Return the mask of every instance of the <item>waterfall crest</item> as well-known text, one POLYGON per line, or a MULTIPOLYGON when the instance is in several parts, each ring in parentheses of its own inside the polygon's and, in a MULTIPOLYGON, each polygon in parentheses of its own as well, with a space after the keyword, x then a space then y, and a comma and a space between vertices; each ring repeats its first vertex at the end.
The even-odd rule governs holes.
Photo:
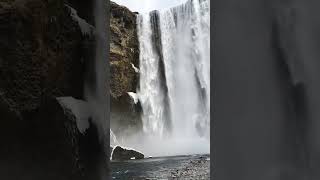
POLYGON ((137 92, 143 111, 142 115, 143 129, 145 136, 159 137, 161 140, 165 138, 195 145, 205 139, 204 148, 199 151, 209 152, 210 120, 210 31, 210 0, 189 0, 184 4, 167 10, 155 11, 145 14, 138 15, 137 22, 140 47, 140 87, 137 92))

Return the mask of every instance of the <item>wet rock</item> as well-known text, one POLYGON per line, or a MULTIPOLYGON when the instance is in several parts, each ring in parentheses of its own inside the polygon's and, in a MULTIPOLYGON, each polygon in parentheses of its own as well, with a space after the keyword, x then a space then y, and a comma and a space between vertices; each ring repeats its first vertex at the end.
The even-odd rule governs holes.
POLYGON ((117 146, 113 149, 112 154, 112 160, 122 160, 139 159, 143 159, 144 157, 145 156, 141 153, 137 151, 130 149, 126 149, 119 146, 117 146))

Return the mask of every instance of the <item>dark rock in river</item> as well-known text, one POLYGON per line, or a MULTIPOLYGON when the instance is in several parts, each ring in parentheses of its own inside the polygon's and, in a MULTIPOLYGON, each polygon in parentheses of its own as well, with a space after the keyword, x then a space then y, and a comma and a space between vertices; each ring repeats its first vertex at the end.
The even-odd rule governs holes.
POLYGON ((112 160, 129 160, 134 158, 135 159, 143 159, 144 157, 145 156, 141 153, 137 151, 129 149, 126 149, 119 146, 117 146, 113 149, 112 156, 112 160))

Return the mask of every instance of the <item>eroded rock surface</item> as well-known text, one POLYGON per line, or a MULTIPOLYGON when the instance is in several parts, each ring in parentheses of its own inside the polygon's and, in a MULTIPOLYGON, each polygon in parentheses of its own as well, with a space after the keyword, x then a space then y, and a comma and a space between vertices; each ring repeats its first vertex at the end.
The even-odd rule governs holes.
POLYGON ((111 2, 111 7, 110 30, 111 34, 110 51, 110 58, 111 80, 111 94, 113 98, 117 98, 123 95, 127 92, 135 92, 137 87, 138 81, 138 75, 132 66, 132 63, 135 67, 139 67, 139 46, 137 34, 136 19, 136 14, 132 12, 124 6, 121 6, 111 2))
POLYGON ((140 107, 139 103, 132 103, 131 97, 128 94, 128 92, 136 92, 139 82, 139 44, 137 34, 136 18, 137 18, 136 14, 125 7, 112 2, 110 10, 111 11, 110 26, 111 37, 110 48, 110 69, 111 77, 110 81, 111 107, 111 127, 116 135, 123 134, 129 135, 141 128, 140 107))

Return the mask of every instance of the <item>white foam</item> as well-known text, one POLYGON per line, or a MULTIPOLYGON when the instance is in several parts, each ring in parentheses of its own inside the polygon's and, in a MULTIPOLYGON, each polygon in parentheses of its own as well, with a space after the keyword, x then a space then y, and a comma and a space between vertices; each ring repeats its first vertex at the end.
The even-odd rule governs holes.
POLYGON ((139 73, 140 71, 137 67, 136 68, 132 62, 131 65, 132 67, 136 73, 139 73))
POLYGON ((137 104, 139 99, 137 94, 133 92, 127 92, 129 95, 133 100, 135 104, 137 104))
POLYGON ((157 136, 152 136, 138 135, 125 138, 123 143, 127 146, 131 146, 127 149, 132 149, 138 152, 142 152, 147 157, 152 157, 173 156, 182 155, 205 154, 210 154, 210 144, 206 138, 202 137, 193 137, 186 134, 186 136, 161 138, 157 136))
POLYGON ((110 128, 110 146, 114 146, 119 145, 119 143, 116 137, 116 136, 110 128))

